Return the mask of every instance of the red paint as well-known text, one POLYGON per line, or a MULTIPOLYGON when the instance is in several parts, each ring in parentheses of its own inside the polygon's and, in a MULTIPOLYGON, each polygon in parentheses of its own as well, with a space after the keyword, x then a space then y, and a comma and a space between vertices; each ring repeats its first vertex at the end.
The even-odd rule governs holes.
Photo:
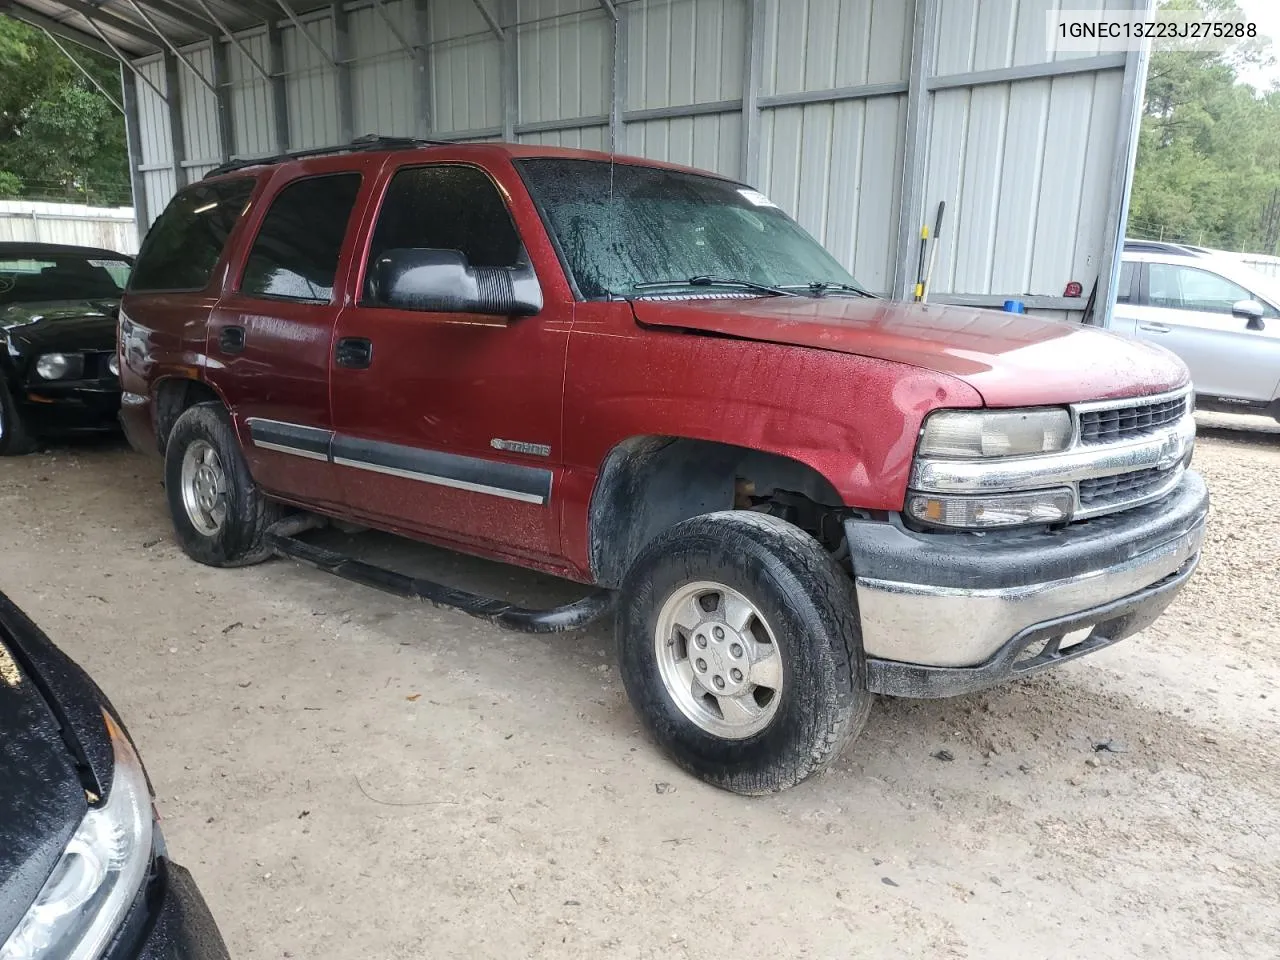
POLYGON ((935 408, 1051 404, 1158 392, 1184 384, 1187 370, 1168 353, 1092 329, 989 311, 842 298, 636 302, 576 303, 548 236, 510 160, 535 156, 605 159, 607 155, 526 145, 463 145, 311 159, 231 174, 259 179, 259 196, 238 225, 210 289, 197 294, 128 294, 123 305, 134 331, 125 344, 124 389, 145 399, 125 408, 132 438, 144 437, 151 426, 151 399, 165 377, 206 380, 224 397, 246 441, 245 418, 265 417, 413 447, 551 469, 552 502, 546 507, 279 454, 244 444, 256 480, 282 499, 399 533, 588 581, 589 504, 601 465, 617 444, 637 435, 666 435, 718 441, 788 456, 822 473, 850 506, 891 511, 901 507, 920 423, 935 408), (468 163, 487 171, 504 195, 541 281, 546 306, 537 317, 510 320, 458 314, 416 314, 359 305, 364 260, 381 198, 391 175, 402 166, 439 162, 468 163), (348 233, 333 305, 319 306, 251 298, 236 292, 244 260, 264 211, 281 188, 299 176, 359 168, 366 177, 348 233), (374 362, 369 370, 345 370, 330 363, 337 338, 363 336, 374 342, 374 362), (218 350, 218 332, 229 323, 246 326, 246 351, 230 358, 218 350), (496 438, 549 445, 552 457, 503 452, 489 445, 496 438))

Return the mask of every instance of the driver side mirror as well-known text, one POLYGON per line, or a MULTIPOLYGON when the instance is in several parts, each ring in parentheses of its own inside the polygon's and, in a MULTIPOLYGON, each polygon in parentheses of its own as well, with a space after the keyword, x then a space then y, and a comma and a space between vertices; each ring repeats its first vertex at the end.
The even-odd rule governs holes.
POLYGON ((1265 329, 1264 317, 1265 309, 1261 303, 1251 298, 1234 303, 1232 310, 1233 316, 1247 320, 1247 329, 1254 330, 1261 330, 1265 329))
POLYGON ((472 267, 462 251, 424 248, 400 248, 384 251, 371 268, 370 298, 374 304, 409 310, 432 312, 471 313, 506 317, 535 315, 543 308, 543 298, 541 288, 531 265, 526 263, 510 268, 472 267))

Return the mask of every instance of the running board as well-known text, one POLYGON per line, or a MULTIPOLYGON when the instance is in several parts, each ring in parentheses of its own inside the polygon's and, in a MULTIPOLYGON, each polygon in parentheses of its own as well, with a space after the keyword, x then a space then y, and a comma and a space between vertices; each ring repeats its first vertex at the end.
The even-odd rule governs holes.
POLYGON ((265 542, 279 555, 317 568, 347 580, 407 598, 423 601, 438 607, 451 608, 511 630, 540 634, 560 632, 581 628, 610 612, 613 606, 613 595, 610 591, 598 590, 577 601, 560 607, 544 610, 529 609, 434 582, 408 576, 307 543, 285 534, 267 531, 265 542))

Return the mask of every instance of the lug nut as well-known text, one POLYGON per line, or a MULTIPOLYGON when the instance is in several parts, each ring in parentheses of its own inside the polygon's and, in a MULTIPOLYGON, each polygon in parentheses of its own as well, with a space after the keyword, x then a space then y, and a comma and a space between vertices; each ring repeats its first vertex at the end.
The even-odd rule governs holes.
POLYGON ((717 640, 723 640, 725 635, 723 628, 716 626, 713 631, 714 635, 717 640))
POLYGON ((706 636, 699 634, 695 636, 695 642, 697 646, 701 648, 705 648, 707 644, 706 636))
POLYGON ((740 658, 743 654, 743 647, 739 644, 736 643, 731 645, 730 650, 731 655, 735 658, 740 658))
POLYGON ((743 679, 743 674, 739 669, 735 668, 731 670, 731 677, 734 682, 741 682, 743 679))
POLYGON ((724 689, 725 682, 722 676, 716 675, 713 680, 714 684, 717 689, 724 689))
POLYGON ((695 666, 699 672, 706 672, 707 668, 706 660, 699 658, 696 662, 695 666))

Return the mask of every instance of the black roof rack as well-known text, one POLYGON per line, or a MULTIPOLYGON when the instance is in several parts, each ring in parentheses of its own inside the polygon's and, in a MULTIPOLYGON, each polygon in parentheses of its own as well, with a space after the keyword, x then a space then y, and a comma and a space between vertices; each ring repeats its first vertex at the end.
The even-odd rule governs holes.
POLYGON ((245 168, 262 165, 270 165, 303 158, 369 151, 412 149, 433 146, 451 146, 464 141, 453 141, 369 135, 356 138, 346 145, 331 146, 294 151, 264 157, 235 159, 220 165, 206 173, 204 178, 214 177, 245 168))
POLYGON ((1172 242, 1136 239, 1125 239, 1124 244, 1124 250, 1130 252, 1164 253, 1181 256, 1197 257, 1209 252, 1201 248, 1172 242))

